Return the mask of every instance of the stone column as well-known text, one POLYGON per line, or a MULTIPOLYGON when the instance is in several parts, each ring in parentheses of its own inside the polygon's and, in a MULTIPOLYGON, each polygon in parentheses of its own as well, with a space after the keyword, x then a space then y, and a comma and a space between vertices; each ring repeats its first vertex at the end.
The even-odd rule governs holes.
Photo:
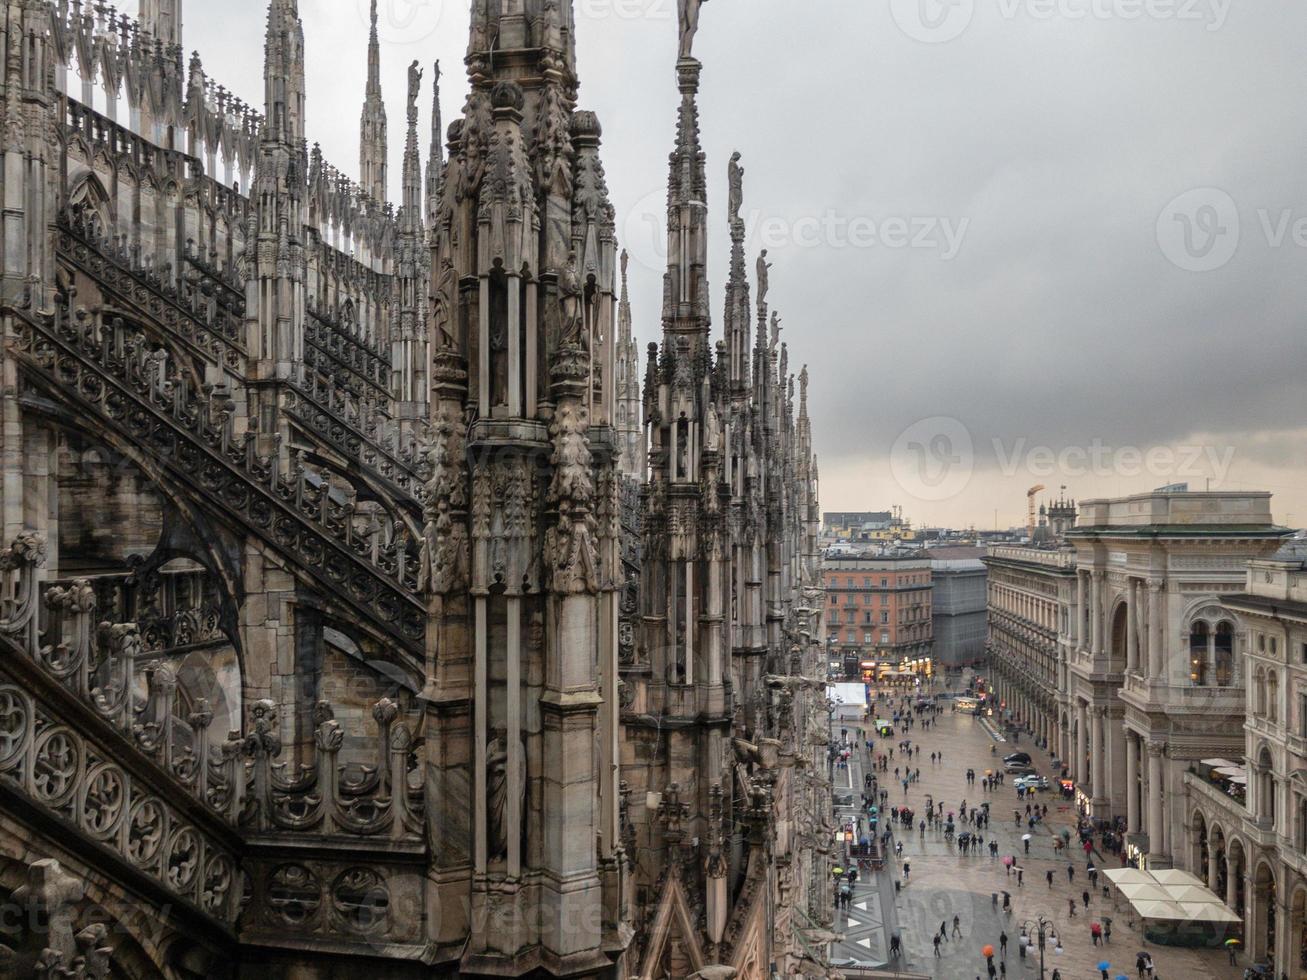
POLYGON ((1086 770, 1086 757, 1088 753, 1088 724, 1087 709, 1084 702, 1076 699, 1077 719, 1076 752, 1074 771, 1076 783, 1082 790, 1088 779, 1088 774, 1086 770))
POLYGON ((1207 871, 1207 879, 1208 887, 1214 890, 1216 886, 1218 873, 1217 854, 1216 848, 1213 846, 1209 836, 1208 844, 1207 871))
POLYGON ((1164 745, 1150 741, 1146 746, 1148 755, 1148 784, 1147 789, 1149 852, 1150 856, 1164 854, 1163 808, 1162 804, 1163 770, 1163 757, 1164 745))
POLYGON ((1127 815, 1127 834, 1139 833, 1138 759, 1139 739, 1134 732, 1129 731, 1125 732, 1125 756, 1127 815))
POLYGON ((1137 632, 1138 612, 1137 579, 1129 578, 1127 586, 1127 633, 1126 670, 1131 671, 1137 670, 1139 653, 1137 632))
POLYGON ((1090 750, 1091 766, 1092 796, 1095 808, 1105 799, 1105 770, 1104 719, 1105 711, 1103 707, 1096 706, 1092 709, 1091 736, 1092 745, 1090 750))
POLYGON ((1103 585, 1103 572, 1094 569, 1091 580, 1091 607, 1090 611, 1091 643, 1091 653, 1096 657, 1102 653, 1103 631, 1102 599, 1103 585))
POLYGON ((1149 601, 1148 675, 1150 679, 1159 682, 1165 682, 1166 676, 1165 655, 1165 642, 1166 636, 1163 585, 1161 579, 1152 579, 1148 581, 1149 601))
POLYGON ((1071 634, 1076 649, 1083 649, 1085 645, 1084 617, 1086 605, 1085 571, 1077 570, 1076 577, 1076 592, 1074 613, 1071 618, 1072 624, 1071 634))

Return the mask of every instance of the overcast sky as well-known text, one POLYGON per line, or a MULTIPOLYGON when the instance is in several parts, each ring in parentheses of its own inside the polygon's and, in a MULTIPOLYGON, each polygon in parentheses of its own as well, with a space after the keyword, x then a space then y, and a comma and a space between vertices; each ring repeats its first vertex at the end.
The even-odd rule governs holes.
MULTIPOLYGON (((700 106, 712 188, 714 316, 719 319, 729 245, 724 218, 726 161, 733 149, 743 154, 751 252, 769 247, 772 303, 782 314, 794 370, 807 361, 825 509, 882 509, 896 503, 918 524, 1021 523, 1029 485, 1066 486, 1076 497, 1123 494, 1185 480, 1197 488, 1270 489, 1278 521, 1307 525, 1307 368, 1302 334, 1307 301, 1307 100, 1302 67, 1307 5, 1295 0, 713 0, 704 4, 696 53, 705 64, 700 106)), ((582 106, 600 112, 606 169, 631 267, 635 328, 642 342, 658 339, 662 246, 658 240, 675 118, 676 0, 576 0, 582 106)), ((299 0, 306 33, 309 136, 338 167, 357 174, 358 120, 366 76, 367 0, 299 0)), ((457 117, 466 92, 467 0, 381 0, 383 88, 390 115, 391 197, 399 194, 406 65, 443 60, 445 122, 457 117)), ((188 1, 184 44, 200 51, 209 74, 250 101, 261 102, 264 0, 188 1)), ((421 141, 427 152, 429 98, 424 90, 421 141)))

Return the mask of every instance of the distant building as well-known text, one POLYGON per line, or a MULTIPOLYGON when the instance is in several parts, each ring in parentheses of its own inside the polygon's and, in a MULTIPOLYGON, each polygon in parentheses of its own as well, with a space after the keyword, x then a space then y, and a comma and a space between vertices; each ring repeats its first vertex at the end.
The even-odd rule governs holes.
POLYGON ((859 546, 873 546, 887 543, 917 540, 919 535, 903 517, 899 508, 895 508, 890 511, 878 512, 828 512, 824 514, 822 540, 827 545, 845 544, 859 546))
POLYGON ((933 657, 937 667, 950 667, 975 663, 984 657, 986 640, 987 570, 982 558, 987 554, 987 548, 975 546, 939 546, 921 553, 931 561, 932 583, 933 657))
POLYGON ((824 584, 829 591, 826 622, 829 660, 848 676, 871 674, 880 677, 891 671, 930 673, 932 669, 932 580, 930 560, 919 552, 908 555, 868 555, 827 558, 823 566, 824 584))

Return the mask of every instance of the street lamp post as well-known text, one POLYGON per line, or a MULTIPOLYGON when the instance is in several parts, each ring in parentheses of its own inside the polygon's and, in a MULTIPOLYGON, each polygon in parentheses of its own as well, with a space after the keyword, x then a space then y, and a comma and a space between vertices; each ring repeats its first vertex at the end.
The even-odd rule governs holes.
MULTIPOLYGON (((1045 974, 1045 952, 1049 928, 1053 924, 1042 915, 1033 924, 1029 919, 1021 925, 1022 933, 1021 941, 1028 946, 1032 943, 1031 935, 1032 925, 1038 947, 1040 960, 1040 980, 1044 980, 1045 974)), ((1060 940, 1057 940, 1054 952, 1061 953, 1060 940)))

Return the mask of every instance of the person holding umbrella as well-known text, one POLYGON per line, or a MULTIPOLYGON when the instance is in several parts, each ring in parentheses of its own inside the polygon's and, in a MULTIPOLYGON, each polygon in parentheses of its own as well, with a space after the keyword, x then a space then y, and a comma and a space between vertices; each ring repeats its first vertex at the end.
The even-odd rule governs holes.
POLYGON ((1229 961, 1231 965, 1235 965, 1237 958, 1237 948, 1240 944, 1240 940, 1236 938, 1231 938, 1226 940, 1224 944, 1229 955, 1229 961))
POLYGON ((1107 961, 1101 961, 1097 964, 1097 968, 1100 970, 1101 976, 1101 980, 1111 980, 1109 975, 1110 963, 1107 961))

